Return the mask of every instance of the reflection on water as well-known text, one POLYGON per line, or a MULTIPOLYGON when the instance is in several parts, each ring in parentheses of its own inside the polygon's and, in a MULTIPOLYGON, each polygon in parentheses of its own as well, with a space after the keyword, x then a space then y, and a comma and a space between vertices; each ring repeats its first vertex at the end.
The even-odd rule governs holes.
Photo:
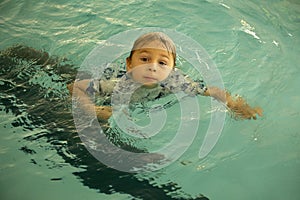
MULTIPOLYGON (((85 148, 79 138, 75 128, 71 111, 71 101, 65 85, 75 80, 76 71, 68 60, 62 59, 58 57, 50 56, 45 52, 36 50, 32 48, 18 45, 2 51, 0 55, 0 89, 1 93, 0 102, 4 112, 12 112, 15 117, 14 121, 11 123, 14 128, 21 127, 26 130, 30 130, 32 134, 23 137, 24 140, 33 142, 46 139, 48 148, 53 148, 66 162, 79 169, 84 166, 84 170, 72 173, 81 179, 83 184, 93 189, 99 190, 103 193, 110 194, 116 192, 126 193, 138 198, 147 199, 173 199, 169 193, 181 195, 176 199, 208 199, 200 195, 194 198, 182 192, 180 187, 175 183, 171 182, 163 185, 155 186, 151 185, 148 180, 137 179, 134 175, 114 170, 103 165, 90 154, 85 148)), ((24 145, 19 150, 29 155, 38 154, 35 150, 28 145, 24 145)), ((62 179, 61 177, 53 177, 50 181, 58 181, 62 179)), ((36 165, 38 164, 36 160, 32 159, 29 162, 36 165)), ((52 167, 56 165, 60 165, 60 163, 52 163, 52 167)))

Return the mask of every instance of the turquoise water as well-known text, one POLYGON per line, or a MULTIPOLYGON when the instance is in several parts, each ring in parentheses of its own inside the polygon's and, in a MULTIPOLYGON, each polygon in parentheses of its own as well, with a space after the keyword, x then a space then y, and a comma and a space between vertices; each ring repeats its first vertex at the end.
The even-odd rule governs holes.
MULTIPOLYGON (((221 74, 226 88, 234 94, 239 94, 245 97, 251 105, 260 105, 264 110, 264 116, 255 121, 237 121, 227 116, 221 136, 213 151, 203 160, 199 160, 198 153, 210 116, 209 98, 199 97, 202 106, 202 115, 199 133, 193 144, 181 158, 170 166, 156 172, 136 175, 119 172, 105 167, 99 163, 82 147, 69 119, 70 115, 54 116, 49 115, 56 108, 62 108, 54 101, 49 103, 42 90, 35 88, 28 94, 19 90, 22 86, 17 84, 9 89, 1 89, 0 135, 1 175, 1 199, 151 199, 194 198, 201 193, 210 199, 259 199, 299 199, 300 171, 300 138, 299 134, 300 98, 298 86, 300 82, 300 75, 298 57, 300 53, 300 5, 297 0, 289 1, 214 1, 190 1, 185 3, 177 1, 83 1, 7 1, 0 2, 1 16, 0 33, 1 50, 18 43, 44 50, 50 54, 68 58, 76 70, 89 52, 101 42, 122 31, 145 27, 162 27, 176 30, 194 39, 205 48, 216 64, 221 74)), ((1 83, 11 81, 2 74, 1 83)), ((51 80, 38 80, 38 86, 51 80)))

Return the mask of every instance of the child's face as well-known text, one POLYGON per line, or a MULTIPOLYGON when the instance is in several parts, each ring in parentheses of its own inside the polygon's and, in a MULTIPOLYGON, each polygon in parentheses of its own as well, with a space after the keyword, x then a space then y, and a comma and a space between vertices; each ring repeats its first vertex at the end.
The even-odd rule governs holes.
POLYGON ((160 42, 154 41, 144 46, 140 49, 134 51, 132 55, 131 60, 129 57, 126 61, 127 67, 127 71, 131 73, 133 80, 147 86, 155 85, 158 82, 162 81, 168 77, 174 66, 174 60, 173 55, 164 48, 160 42))

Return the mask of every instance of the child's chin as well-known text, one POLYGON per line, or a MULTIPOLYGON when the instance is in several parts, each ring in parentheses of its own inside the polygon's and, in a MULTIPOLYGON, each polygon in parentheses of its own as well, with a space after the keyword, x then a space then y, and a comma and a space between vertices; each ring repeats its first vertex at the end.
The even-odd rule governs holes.
POLYGON ((146 82, 148 83, 143 83, 143 87, 148 88, 152 88, 157 87, 158 83, 156 82, 146 82))

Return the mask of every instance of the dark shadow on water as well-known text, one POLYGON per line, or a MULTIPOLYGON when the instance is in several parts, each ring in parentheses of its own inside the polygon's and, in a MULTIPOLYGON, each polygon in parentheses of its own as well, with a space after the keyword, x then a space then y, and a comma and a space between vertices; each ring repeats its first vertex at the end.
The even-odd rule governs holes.
MULTIPOLYGON (((165 185, 155 186, 151 185, 147 180, 138 180, 133 174, 118 171, 107 167, 94 158, 81 143, 75 128, 73 118, 71 111, 71 100, 65 85, 74 81, 77 73, 75 67, 68 60, 53 56, 51 57, 45 52, 21 45, 17 45, 0 52, 0 104, 4 107, 3 111, 12 113, 16 116, 16 120, 11 124, 15 127, 22 127, 28 130, 33 130, 42 127, 50 131, 34 134, 23 139, 33 141, 46 138, 48 145, 56 149, 57 153, 68 163, 80 170, 72 174, 79 177, 82 183, 92 189, 98 190, 102 193, 111 194, 117 192, 133 195, 131 196, 147 200, 157 199, 208 199, 201 195, 196 198, 192 198, 187 194, 183 197, 173 198, 166 193, 175 193, 181 189, 177 184, 171 182, 165 185), (74 157, 67 156, 65 152, 75 155, 74 157), (82 171, 82 166, 84 166, 85 171, 82 171)), ((35 154, 36 152, 27 145, 19 149, 27 154, 35 154)), ((34 160, 29 160, 34 164, 36 164, 34 160)))

